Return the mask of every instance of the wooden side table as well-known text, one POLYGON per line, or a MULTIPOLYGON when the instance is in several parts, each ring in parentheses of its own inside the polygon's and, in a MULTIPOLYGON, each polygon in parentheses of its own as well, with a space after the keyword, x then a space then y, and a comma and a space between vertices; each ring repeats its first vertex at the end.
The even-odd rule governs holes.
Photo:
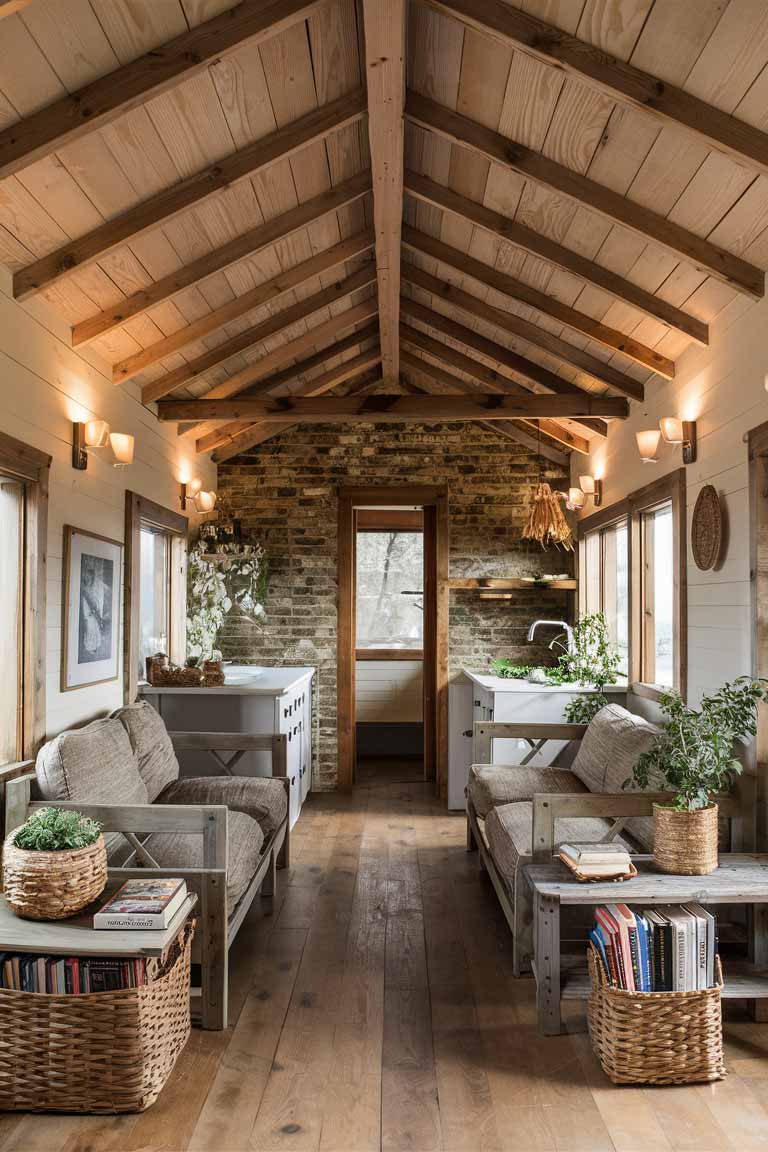
POLYGON ((588 999, 590 985, 586 965, 586 951, 578 958, 561 956, 560 912, 562 906, 587 906, 620 902, 635 906, 697 902, 705 905, 742 904, 750 906, 750 961, 729 961, 724 966, 723 998, 768 1000, 768 855, 742 854, 722 854, 719 869, 707 876, 672 876, 655 871, 651 856, 632 857, 639 876, 626 882, 579 883, 562 863, 534 864, 526 867, 526 878, 532 889, 534 910, 534 947, 533 968, 537 993, 538 1028, 543 1035, 558 1035, 562 1030, 561 999, 588 999))

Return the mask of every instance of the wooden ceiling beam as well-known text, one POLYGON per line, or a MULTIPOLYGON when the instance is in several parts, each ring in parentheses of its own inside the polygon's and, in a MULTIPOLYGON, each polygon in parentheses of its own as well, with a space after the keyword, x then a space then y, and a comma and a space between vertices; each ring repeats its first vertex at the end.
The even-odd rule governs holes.
MULTIPOLYGON (((470 383, 449 373, 443 369, 420 359, 405 348, 401 348, 401 364, 404 368, 424 377, 457 394, 471 393, 482 390, 482 386, 470 383)), ((537 437, 538 425, 510 421, 507 427, 501 420, 482 425, 497 431, 502 431, 525 446, 535 451, 539 449, 541 455, 556 463, 566 465, 569 459, 567 454, 552 446, 547 441, 543 442, 537 437)))
POLYGON ((516 315, 497 308, 478 298, 430 274, 404 260, 401 275, 405 281, 430 293, 435 297, 488 324, 518 336, 556 356, 630 399, 640 401, 644 400, 644 386, 630 377, 579 348, 516 315))
POLYGON ((645 367, 668 379, 673 379, 675 371, 674 362, 651 348, 615 329, 608 327, 531 286, 404 223, 402 235, 403 246, 430 257, 450 267, 480 284, 529 306, 614 351, 618 351, 645 367))
POLYGON ((161 422, 217 419, 302 422, 317 423, 336 423, 362 420, 370 423, 485 420, 527 418, 575 418, 595 416, 626 419, 629 413, 628 404, 625 399, 600 395, 566 396, 530 393, 524 396, 477 393, 471 396, 438 396, 420 397, 376 393, 360 399, 353 396, 312 398, 284 396, 242 397, 231 399, 172 399, 158 403, 158 416, 161 422))
MULTIPOLYGON (((378 345, 330 369, 297 389, 291 395, 312 397, 321 395, 338 385, 354 378, 382 361, 378 345)), ((253 421, 246 420, 227 423, 196 440, 196 452, 201 453, 210 452, 220 447, 241 433, 249 430, 253 425, 253 421)), ((272 393, 275 385, 262 389, 262 393, 272 393)), ((336 354, 335 349, 331 349, 332 354, 336 354)))
POLYGON ((379 317, 382 357, 382 371, 385 379, 397 382, 399 378, 399 346, 400 246, 403 200, 403 110, 405 95, 405 24, 406 0, 362 0, 368 103, 368 124, 373 190, 373 208, 378 276, 379 317))
POLYGON ((365 114, 365 94, 359 89, 315 110, 217 162, 209 168, 163 190, 89 232, 16 272, 13 277, 14 298, 22 300, 65 277, 83 265, 97 260, 126 242, 137 238, 169 221, 179 214, 238 182, 290 157, 303 148, 360 119, 365 114))
MULTIPOLYGON (((495 368, 502 376, 508 372, 512 372, 541 387, 558 395, 571 396, 585 396, 589 393, 540 365, 462 325, 440 313, 426 307, 409 298, 402 298, 401 303, 402 314, 427 326, 430 330, 439 332, 449 339, 457 341, 493 362, 495 368)), ((603 437, 607 436, 608 428, 602 420, 581 420, 585 427, 603 437)))
POLYGON ((211 275, 282 240, 326 215, 355 201, 371 191, 370 173, 366 170, 315 197, 239 236, 103 311, 75 325, 72 331, 72 345, 78 346, 106 333, 133 317, 211 275))
POLYGON ((409 89, 406 102, 406 116, 414 123, 505 168, 567 197, 611 222, 626 228, 690 264, 698 270, 755 299, 764 297, 765 272, 637 203, 525 146, 409 89))
POLYGON ((611 295, 650 315, 701 344, 706 345, 709 339, 707 325, 607 269, 518 222, 510 219, 415 172, 407 170, 404 178, 406 192, 417 199, 459 216, 506 242, 530 252, 602 289, 611 295))
POLYGON ((296 323, 306 320, 317 312, 338 303, 349 295, 366 287, 375 282, 376 270, 373 262, 369 261, 365 266, 346 278, 273 314, 260 323, 218 345, 198 358, 185 364, 142 388, 142 403, 149 404, 183 386, 188 384, 207 371, 270 337, 277 335, 296 323))
MULTIPOLYGON (((523 391, 520 386, 500 376, 485 365, 447 346, 405 323, 401 328, 401 340, 430 358, 439 361, 437 365, 415 356, 405 348, 401 349, 401 361, 413 370, 427 372, 433 379, 450 387, 455 385, 462 386, 465 382, 446 372, 442 365, 446 364, 471 376, 473 382, 458 390, 493 391, 518 395, 523 391)), ((554 421, 539 419, 531 424, 535 432, 539 431, 571 450, 584 454, 590 453, 590 441, 554 421)))
POLYGON ((153 97, 202 71, 246 42, 259 43, 278 35, 297 22, 304 20, 321 6, 324 0, 242 0, 238 5, 154 48, 138 58, 43 108, 0 132, 0 179, 8 176, 110 122, 153 97))
POLYGON ((199 340, 221 327, 260 307, 275 301, 283 295, 338 266, 363 255, 373 246, 373 232, 369 229, 318 253, 307 260, 286 269, 271 279, 260 284, 190 324, 119 362, 113 366, 113 383, 120 384, 189 344, 199 340))
MULTIPOLYGON (((334 340, 342 333, 377 316, 378 312, 377 298, 376 294, 311 329, 295 339, 277 347, 257 361, 248 365, 233 376, 210 389, 205 395, 206 400, 231 397, 246 390, 250 386, 303 355, 334 340)), ((178 431, 180 436, 194 435, 199 438, 214 428, 215 424, 202 425, 194 424, 178 431)), ((326 351, 327 358, 333 355, 333 351, 326 351)))
POLYGON ((601 47, 580 40, 556 27, 501 0, 426 0, 432 8, 504 43, 574 76, 587 85, 597 88, 615 100, 646 112, 661 122, 691 132, 707 145, 764 174, 768 174, 768 134, 680 89, 611 56, 601 47))

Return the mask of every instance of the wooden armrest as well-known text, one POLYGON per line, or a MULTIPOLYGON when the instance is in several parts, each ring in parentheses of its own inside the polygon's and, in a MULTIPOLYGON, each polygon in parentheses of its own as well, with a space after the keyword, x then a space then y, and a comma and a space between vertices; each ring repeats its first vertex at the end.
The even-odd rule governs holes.
POLYGON ((492 740, 497 739, 577 741, 583 738, 587 726, 580 724, 566 724, 523 722, 518 723, 493 721, 489 722, 477 721, 474 725, 474 736, 473 749, 474 759, 481 763, 492 763, 492 740))
POLYGON ((244 753, 250 751, 269 751, 272 756, 272 776, 285 776, 287 771, 287 734, 221 732, 168 731, 175 750, 203 751, 212 753, 223 769, 231 771, 244 753), (236 754, 227 762, 217 755, 221 752, 232 752, 236 754))
POLYGON ((0 784, 4 784, 8 781, 19 779, 28 775, 34 780, 34 768, 35 764, 34 760, 28 760, 7 764, 0 769, 0 784))

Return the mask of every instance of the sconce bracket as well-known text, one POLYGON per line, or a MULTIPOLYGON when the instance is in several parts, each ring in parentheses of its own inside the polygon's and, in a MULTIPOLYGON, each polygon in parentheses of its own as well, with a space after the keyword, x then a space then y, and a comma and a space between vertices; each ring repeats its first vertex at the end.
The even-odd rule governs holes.
POLYGON ((86 470, 88 465, 88 456, 85 445, 85 424, 74 420, 73 425, 72 450, 72 467, 77 470, 86 470))
POLYGON ((696 461, 697 455, 697 430, 695 421, 682 421, 683 436, 682 453, 684 464, 690 464, 696 461))

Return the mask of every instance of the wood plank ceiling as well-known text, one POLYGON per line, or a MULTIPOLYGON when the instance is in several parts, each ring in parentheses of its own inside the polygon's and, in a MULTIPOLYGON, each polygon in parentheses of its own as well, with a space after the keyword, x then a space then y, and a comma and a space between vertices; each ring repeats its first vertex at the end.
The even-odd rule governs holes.
POLYGON ((5 5, 0 23, 0 258, 11 271, 17 299, 41 295, 71 324, 73 345, 86 345, 113 364, 114 384, 134 388, 196 448, 224 461, 303 419, 425 419, 474 418, 558 460, 565 451, 584 451, 642 396, 651 376, 673 377, 676 359, 692 341, 705 344, 719 316, 763 295, 768 252, 768 5, 745 0, 244 0, 32 0, 5 5))

